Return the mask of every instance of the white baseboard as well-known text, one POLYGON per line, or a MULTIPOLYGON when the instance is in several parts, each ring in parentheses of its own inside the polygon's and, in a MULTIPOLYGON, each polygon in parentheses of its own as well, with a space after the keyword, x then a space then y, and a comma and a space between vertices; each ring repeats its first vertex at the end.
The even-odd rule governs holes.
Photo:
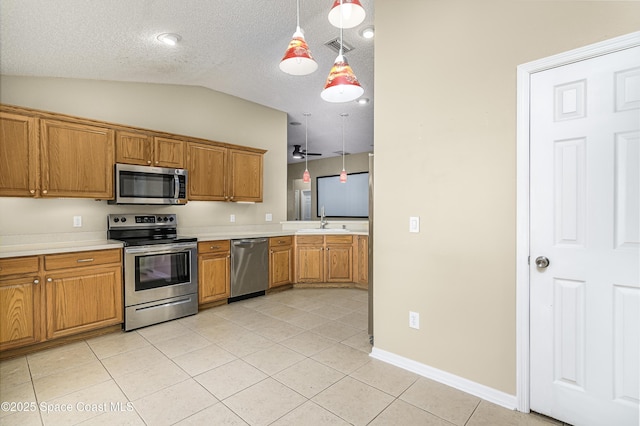
POLYGON ((415 373, 422 376, 470 394, 500 406, 513 410, 517 410, 517 397, 475 382, 415 361, 374 347, 370 355, 371 357, 415 373))

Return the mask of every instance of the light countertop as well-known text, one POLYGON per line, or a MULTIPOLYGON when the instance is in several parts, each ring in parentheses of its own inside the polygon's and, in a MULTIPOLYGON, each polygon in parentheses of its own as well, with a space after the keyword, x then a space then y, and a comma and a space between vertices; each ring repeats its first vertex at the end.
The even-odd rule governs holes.
MULTIPOLYGON (((18 257, 84 251, 112 249, 115 248, 121 248, 124 246, 122 242, 111 240, 69 241, 53 241, 47 242, 47 237, 43 235, 42 242, 23 244, 0 245, 0 258, 18 257)), ((292 235, 367 235, 367 232, 359 231, 345 231, 333 229, 318 230, 312 233, 307 233, 303 231, 290 229, 291 230, 276 230, 262 231, 258 230, 246 231, 221 231, 190 233, 189 232, 181 233, 180 236, 192 237, 196 237, 198 241, 222 240, 231 239, 249 238, 272 237, 292 235)))

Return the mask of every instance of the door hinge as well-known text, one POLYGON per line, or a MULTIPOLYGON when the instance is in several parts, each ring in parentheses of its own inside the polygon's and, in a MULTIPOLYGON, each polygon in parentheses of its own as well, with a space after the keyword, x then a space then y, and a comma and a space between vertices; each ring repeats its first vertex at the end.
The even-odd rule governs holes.
POLYGON ((530 256, 528 256, 528 260, 527 261, 528 265, 530 265, 530 256))

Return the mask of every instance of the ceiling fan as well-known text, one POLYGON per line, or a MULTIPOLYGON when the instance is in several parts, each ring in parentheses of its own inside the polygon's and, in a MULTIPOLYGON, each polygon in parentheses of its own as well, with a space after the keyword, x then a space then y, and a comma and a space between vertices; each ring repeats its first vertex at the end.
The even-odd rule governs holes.
POLYGON ((306 150, 301 150, 301 145, 294 145, 294 149, 292 154, 293 158, 297 159, 301 159, 306 157, 304 156, 320 156, 323 154, 319 153, 316 153, 306 152, 306 150))

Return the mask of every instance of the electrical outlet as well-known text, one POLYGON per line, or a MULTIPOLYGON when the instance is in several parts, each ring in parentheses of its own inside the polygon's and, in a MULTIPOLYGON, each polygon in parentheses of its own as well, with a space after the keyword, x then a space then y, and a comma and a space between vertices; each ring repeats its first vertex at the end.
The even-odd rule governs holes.
POLYGON ((82 227, 82 216, 73 216, 73 227, 82 227))
POLYGON ((266 213, 265 217, 265 221, 270 222, 273 220, 272 215, 271 213, 266 213))
POLYGON ((235 214, 230 214, 230 219, 229 219, 231 223, 234 223, 236 220, 235 214))
POLYGON ((410 311, 409 314, 409 327, 411 328, 418 329, 420 328, 419 323, 419 313, 410 311))

